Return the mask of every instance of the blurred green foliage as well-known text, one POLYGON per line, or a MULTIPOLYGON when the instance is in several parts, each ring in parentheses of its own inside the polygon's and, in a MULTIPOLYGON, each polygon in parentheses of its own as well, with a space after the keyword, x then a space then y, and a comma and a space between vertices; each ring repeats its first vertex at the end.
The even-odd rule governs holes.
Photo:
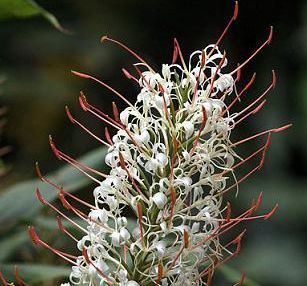
POLYGON ((35 1, 31 0, 0 0, 0 20, 11 18, 13 17, 18 18, 25 18, 37 16, 42 16, 51 23, 54 27, 63 32, 65 31, 56 18, 56 17, 37 4, 35 1))
MULTIPOLYGON (((20 264, 20 275, 37 285, 54 285, 53 282, 42 282, 45 278, 31 271, 44 272, 38 263, 57 266, 48 278, 52 280, 67 273, 65 264, 44 250, 33 247, 26 234, 27 225, 34 224, 38 226, 38 230, 48 242, 73 253, 77 250, 64 236, 56 233, 56 225, 52 213, 42 207, 34 196, 35 186, 42 188, 46 197, 57 204, 56 193, 34 178, 34 162, 39 159, 41 167, 49 172, 52 179, 91 201, 91 187, 87 180, 68 167, 56 171, 60 166, 49 150, 47 139, 49 133, 54 133, 64 151, 76 157, 97 148, 97 144, 69 123, 64 114, 64 105, 69 104, 73 113, 98 134, 103 134, 104 126, 79 110, 77 100, 79 90, 83 90, 88 96, 89 100, 107 112, 111 111, 111 103, 114 99, 111 94, 89 81, 72 78, 69 71, 73 69, 88 72, 102 78, 125 94, 131 101, 135 100, 136 88, 119 74, 122 67, 129 67, 134 61, 116 47, 99 43, 100 35, 108 34, 125 42, 153 64, 171 61, 173 36, 180 40, 184 55, 215 41, 232 13, 232 1, 138 1, 134 0, 122 1, 39 1, 0 1, 0 15, 50 15, 45 9, 58 17, 74 34, 68 35, 51 28, 39 16, 20 21, 6 19, 0 22, 0 38, 2 45, 0 56, 1 74, 6 74, 7 80, 2 86, 1 106, 6 104, 9 109, 8 124, 4 133, 3 144, 12 144, 16 149, 4 158, 13 169, 1 182, 0 208, 1 212, 0 251, 1 270, 12 271, 12 264, 20 264), (15 11, 7 12, 10 7, 14 7, 15 11)), ((264 191, 264 203, 261 212, 266 212, 278 201, 280 210, 270 221, 249 223, 246 237, 243 242, 241 254, 229 265, 240 271, 226 268, 222 271, 232 283, 239 280, 241 271, 265 286, 296 285, 305 285, 307 278, 307 259, 304 248, 307 237, 307 220, 306 212, 307 198, 306 137, 307 111, 306 64, 307 58, 307 6, 304 0, 282 1, 269 0, 264 4, 256 1, 247 3, 240 1, 240 15, 223 42, 222 49, 226 48, 232 68, 245 59, 266 36, 268 27, 273 24, 275 33, 272 43, 244 70, 238 88, 242 88, 254 70, 258 73, 255 84, 239 107, 243 106, 263 91, 270 80, 270 71, 273 67, 277 73, 277 86, 263 112, 248 122, 234 136, 239 138, 263 129, 281 125, 290 121, 295 126, 283 135, 273 136, 273 140, 264 170, 257 177, 242 185, 236 204, 237 209, 243 209, 260 191, 264 191)), ((103 150, 96 150, 84 157, 92 167, 103 168, 103 150)), ((247 154, 255 145, 239 151, 247 154)), ((256 285, 254 281, 246 280, 249 285, 256 285)), ((215 276, 220 285, 226 285, 215 276)), ((119 108, 124 106, 118 101, 119 108)))

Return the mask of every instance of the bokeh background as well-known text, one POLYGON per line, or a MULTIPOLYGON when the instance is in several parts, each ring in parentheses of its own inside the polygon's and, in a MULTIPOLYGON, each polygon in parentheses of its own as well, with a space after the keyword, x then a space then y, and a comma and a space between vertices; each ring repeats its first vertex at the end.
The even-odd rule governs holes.
MULTIPOLYGON (((1 85, 0 106, 6 106, 5 124, 1 137, 0 146, 12 145, 12 150, 2 158, 1 169, 3 174, 0 179, 0 265, 5 273, 15 264, 20 265, 21 273, 35 285, 57 285, 66 270, 64 263, 44 251, 34 248, 26 236, 27 225, 36 224, 45 239, 58 246, 68 245, 62 235, 54 233, 55 225, 50 212, 40 207, 33 196, 34 186, 39 182, 31 180, 35 177, 34 164, 37 159, 45 172, 55 172, 64 165, 55 159, 48 145, 48 134, 52 134, 61 149, 74 156, 78 157, 93 150, 86 158, 95 166, 103 168, 103 153, 96 142, 70 123, 65 114, 64 106, 69 105, 71 112, 102 136, 105 126, 80 110, 78 103, 79 90, 84 90, 90 101, 106 111, 111 113, 111 102, 115 101, 120 108, 125 106, 105 90, 93 82, 72 76, 69 70, 78 70, 98 76, 122 92, 133 102, 138 88, 121 74, 121 67, 130 67, 135 60, 116 46, 98 41, 105 34, 121 40, 140 54, 155 67, 171 61, 173 37, 177 37, 186 57, 193 51, 216 41, 232 14, 234 1, 168 1, 158 0, 138 1, 134 0, 120 1, 103 0, 79 1, 35 1, 56 17, 68 33, 59 31, 41 16, 17 17, 3 16, 0 22, 0 69, 1 85), (40 263, 55 267, 44 268, 40 263), (24 263, 32 268, 23 268, 24 263)), ((274 134, 264 169, 242 185, 236 204, 239 209, 247 205, 249 201, 263 190, 264 201, 261 211, 266 212, 278 202, 279 210, 270 221, 249 223, 241 254, 231 262, 231 269, 225 268, 221 274, 227 278, 219 281, 219 285, 228 285, 238 275, 235 269, 245 272, 251 280, 249 285, 307 285, 307 257, 306 253, 307 231, 307 147, 307 2, 303 0, 287 1, 240 1, 239 3, 239 17, 221 44, 221 48, 226 50, 230 65, 229 70, 250 55, 267 37, 270 25, 274 26, 273 41, 242 72, 242 79, 238 86, 243 87, 255 71, 257 78, 241 106, 255 98, 271 83, 271 70, 275 69, 277 76, 277 87, 268 98, 268 103, 262 112, 248 121, 233 136, 240 138, 266 128, 278 127, 287 123, 293 123, 293 127, 281 134, 274 134)), ((87 197, 91 186, 68 168, 53 174, 58 181, 68 185, 82 196, 87 197)), ((0 0, 0 5, 10 5, 14 2, 0 0)), ((248 146, 244 153, 254 146, 248 146)))

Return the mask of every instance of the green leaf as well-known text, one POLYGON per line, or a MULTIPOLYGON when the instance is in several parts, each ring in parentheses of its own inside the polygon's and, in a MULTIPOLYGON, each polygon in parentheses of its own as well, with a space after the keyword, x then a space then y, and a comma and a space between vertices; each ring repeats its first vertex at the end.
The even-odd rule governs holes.
MULTIPOLYGON (((35 193, 35 189, 39 188, 45 199, 51 201, 57 198, 57 192, 52 187, 47 184, 42 182, 38 179, 33 179, 12 186, 7 189, 2 191, 0 195, 0 225, 6 225, 13 224, 22 219, 27 220, 34 216, 43 206, 37 199, 35 193)), ((65 188, 66 191, 71 192, 75 191, 83 187, 87 186, 91 183, 89 179, 71 166, 66 166, 47 176, 50 180, 65 188)), ((77 160, 87 165, 96 168, 103 169, 104 165, 104 157, 106 153, 106 149, 100 148, 90 152, 77 160)))
POLYGON ((46 19, 56 28, 62 32, 67 33, 67 30, 64 29, 54 15, 53 15, 37 4, 34 0, 0 0, 0 19, 17 18, 25 18, 37 16, 42 16, 46 19))
MULTIPOLYGON (((216 269, 218 270, 227 280, 233 283, 237 283, 240 281, 242 273, 239 271, 227 265, 223 265, 216 269)), ((260 286, 260 284, 245 276, 244 283, 243 281, 243 286, 260 286)))
POLYGON ((22 231, 12 234, 5 235, 0 241, 0 250, 1 248, 0 255, 0 262, 4 261, 5 260, 12 254, 16 253, 16 249, 27 241, 29 240, 29 238, 26 231, 22 229, 22 231))
MULTIPOLYGON (((70 267, 58 266, 47 265, 37 264, 32 264, 26 263, 28 264, 17 264, 19 277, 30 285, 37 283, 69 276, 70 271, 71 271, 70 267)), ((5 278, 10 281, 14 281, 14 269, 16 265, 12 264, 0 264, 0 270, 2 271, 5 278)))

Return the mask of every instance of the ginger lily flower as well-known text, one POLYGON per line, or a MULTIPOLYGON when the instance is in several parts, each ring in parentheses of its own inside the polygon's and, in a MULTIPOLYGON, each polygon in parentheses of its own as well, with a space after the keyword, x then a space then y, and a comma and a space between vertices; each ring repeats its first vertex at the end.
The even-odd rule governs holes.
POLYGON ((84 165, 58 149, 50 136, 50 144, 56 156, 72 165, 98 185, 93 192, 94 200, 93 204, 81 200, 45 178, 37 167, 39 177, 57 190, 63 206, 88 224, 86 228, 78 225, 59 209, 44 199, 37 189, 37 198, 84 233, 82 237, 76 237, 63 227, 59 218, 59 229, 76 243, 80 253, 77 257, 52 247, 40 239, 33 227, 28 228, 31 238, 37 245, 44 246, 73 265, 69 282, 61 285, 116 285, 120 286, 173 285, 210 285, 214 270, 239 253, 243 232, 230 241, 224 241, 223 235, 242 221, 268 218, 275 212, 277 205, 265 215, 254 215, 261 203, 262 194, 244 211, 235 218, 232 214, 231 205, 223 196, 230 191, 238 191, 238 185, 261 168, 270 143, 271 134, 286 130, 290 125, 263 131, 235 142, 231 138, 232 131, 242 122, 259 111, 265 104, 265 96, 275 87, 275 71, 272 72, 272 83, 262 94, 240 111, 233 112, 232 108, 243 96, 254 81, 255 75, 241 91, 236 88, 242 69, 265 46, 271 42, 272 28, 267 39, 248 59, 232 71, 227 71, 228 59, 219 47, 221 40, 238 14, 238 4, 236 3, 233 16, 217 42, 192 53, 185 63, 178 41, 174 40, 173 61, 168 64, 163 64, 160 71, 155 71, 148 63, 122 43, 106 36, 101 40, 115 43, 133 55, 139 62, 133 66, 136 75, 123 68, 124 75, 139 85, 140 90, 134 105, 120 93, 102 81, 90 75, 74 71, 74 75, 95 81, 126 103, 127 107, 121 113, 113 103, 114 118, 90 104, 82 92, 79 99, 82 108, 118 131, 112 138, 106 128, 105 139, 100 138, 75 119, 66 106, 66 111, 70 120, 109 149, 105 161, 111 168, 110 174, 105 174, 84 165), (265 137, 264 143, 244 159, 236 153, 237 146, 260 137, 265 137), (258 158, 256 166, 239 178, 236 174, 236 169, 258 158), (76 208, 74 203, 80 203, 89 208, 88 214, 76 208), (132 218, 126 218, 127 208, 134 214, 132 218), (129 224, 127 220, 133 220, 135 224, 129 224))

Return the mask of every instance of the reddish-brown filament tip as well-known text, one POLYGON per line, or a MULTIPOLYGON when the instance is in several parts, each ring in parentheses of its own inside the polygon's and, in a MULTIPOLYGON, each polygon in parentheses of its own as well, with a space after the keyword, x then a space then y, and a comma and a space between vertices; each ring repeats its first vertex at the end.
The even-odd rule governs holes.
POLYGON ((264 216, 264 220, 266 220, 270 218, 270 217, 274 215, 279 205, 277 203, 274 208, 266 215, 264 216))
POLYGON ((266 153, 269 147, 271 140, 271 135, 269 132, 267 139, 267 141, 266 141, 262 155, 261 161, 259 166, 259 170, 264 166, 265 158, 266 153))
POLYGON ((88 75, 83 73, 77 72, 78 71, 71 70, 71 73, 79 77, 90 79, 88 78, 92 77, 88 75))
POLYGON ((105 135, 107 142, 111 145, 113 145, 113 142, 112 142, 110 134, 107 127, 105 127, 105 135))
POLYGON ((108 282, 112 282, 110 278, 100 269, 91 261, 89 257, 86 249, 85 248, 82 250, 82 254, 85 259, 86 262, 94 267, 101 276, 105 278, 108 282))
POLYGON ((210 52, 208 56, 210 57, 211 54, 216 48, 220 43, 224 37, 231 26, 233 22, 234 21, 235 21, 238 15, 239 8, 238 1, 235 2, 235 3, 233 15, 226 26, 224 30, 218 39, 214 46, 210 52))
MULTIPOLYGON (((182 64, 185 69, 187 69, 185 63, 182 53, 178 40, 175 37, 174 40, 174 49, 176 48, 178 54, 182 64)), ((176 57, 177 59, 177 56, 176 57)))
POLYGON ((101 80, 98 79, 93 76, 89 75, 74 71, 72 71, 73 74, 80 77, 93 80, 94 81, 107 89, 120 98, 130 106, 133 107, 133 105, 121 94, 116 90, 101 80))
POLYGON ((189 246, 189 235, 186 229, 184 229, 184 248, 188 248, 189 246))
POLYGON ((121 43, 121 42, 109 37, 106 35, 105 35, 101 37, 101 42, 108 41, 112 42, 116 44, 122 48, 133 56, 141 62, 145 64, 149 69, 153 70, 148 64, 145 60, 132 50, 125 45, 126 44, 121 43))
POLYGON ((247 59, 239 66, 234 70, 230 73, 231 75, 237 72, 237 70, 242 68, 243 67, 253 59, 263 48, 271 42, 273 34, 273 26, 270 26, 270 32, 268 37, 265 41, 259 48, 255 50, 253 54, 247 59))
POLYGON ((125 170, 126 168, 125 162, 122 154, 121 153, 120 151, 119 154, 120 164, 121 168, 125 170))
POLYGON ((70 121, 74 124, 75 124, 75 120, 71 114, 70 110, 69 110, 68 106, 65 106, 65 110, 68 117, 70 121))
POLYGON ((238 15, 238 12, 239 8, 238 1, 235 1, 235 5, 234 9, 233 20, 237 20, 236 19, 238 15))
POLYGON ((178 54, 178 50, 176 45, 174 41, 174 47, 173 51, 172 64, 175 64, 177 60, 178 54))
POLYGON ((64 191, 63 187, 61 187, 57 185, 48 179, 44 176, 43 176, 39 167, 39 165, 37 161, 35 164, 36 171, 38 176, 42 181, 47 183, 53 187, 60 192, 62 192, 66 195, 67 195, 80 203, 90 208, 94 208, 96 207, 88 203, 81 199, 80 199, 72 194, 64 191))
POLYGON ((197 145, 199 142, 201 135, 202 132, 206 125, 207 119, 207 115, 206 110, 204 106, 202 106, 202 113, 203 117, 200 128, 199 127, 198 133, 193 145, 192 149, 190 150, 190 154, 193 154, 197 146, 197 145))
POLYGON ((163 276, 163 266, 159 261, 158 266, 158 274, 156 283, 159 284, 163 276))
POLYGON ((171 228, 172 224, 173 214, 174 216, 174 210, 176 202, 176 194, 175 190, 173 186, 170 186, 170 198, 171 204, 170 213, 169 224, 169 228, 171 228))
POLYGON ((292 125, 293 124, 289 124, 282 126, 282 127, 270 129, 262 132, 260 132, 254 135, 241 140, 236 142, 237 143, 232 144, 231 147, 240 145, 241 144, 256 138, 263 135, 273 132, 274 133, 278 133, 283 131, 291 127, 292 125))
POLYGON ((115 103, 116 102, 112 102, 112 108, 115 121, 120 122, 119 116, 119 112, 117 107, 115 103))
POLYGON ((35 231, 34 227, 32 226, 30 226, 28 231, 29 233, 29 235, 34 244, 41 246, 51 251, 68 262, 74 265, 76 265, 76 262, 72 260, 78 259, 77 258, 77 257, 72 255, 56 249, 52 247, 40 239, 35 231))
POLYGON ((70 204, 68 202, 65 197, 65 193, 63 192, 58 192, 58 196, 63 206, 68 210, 70 210, 72 208, 70 204))
POLYGON ((47 202, 46 201, 42 196, 39 189, 37 187, 36 189, 36 195, 38 199, 41 203, 45 205, 47 202))
POLYGON ((130 79, 131 79, 137 83, 139 83, 138 79, 136 78, 124 68, 122 68, 122 71, 127 78, 130 79))
MULTIPOLYGON (((241 71, 240 67, 237 71, 237 73, 235 81, 236 82, 240 81, 241 77, 241 71)), ((237 66, 238 67, 241 65, 238 63, 237 66)))
POLYGON ((80 91, 79 102, 82 109, 87 112, 88 110, 88 105, 86 97, 82 91, 80 91))
POLYGON ((86 132, 98 141, 103 144, 109 147, 110 145, 108 143, 101 139, 92 132, 82 124, 73 117, 68 107, 69 106, 65 106, 65 110, 67 115, 69 119, 73 124, 77 124, 80 127, 86 132))
POLYGON ((53 152, 58 159, 61 160, 62 160, 62 158, 59 153, 59 152, 55 146, 54 141, 53 143, 53 139, 51 135, 49 135, 48 140, 49 138, 49 143, 53 152))
POLYGON ((263 192, 261 192, 258 197, 257 200, 254 205, 255 210, 257 210, 260 206, 262 202, 263 196, 263 192))
POLYGON ((39 246, 41 245, 40 240, 36 232, 34 227, 33 226, 29 226, 28 229, 29 236, 34 244, 39 246))

